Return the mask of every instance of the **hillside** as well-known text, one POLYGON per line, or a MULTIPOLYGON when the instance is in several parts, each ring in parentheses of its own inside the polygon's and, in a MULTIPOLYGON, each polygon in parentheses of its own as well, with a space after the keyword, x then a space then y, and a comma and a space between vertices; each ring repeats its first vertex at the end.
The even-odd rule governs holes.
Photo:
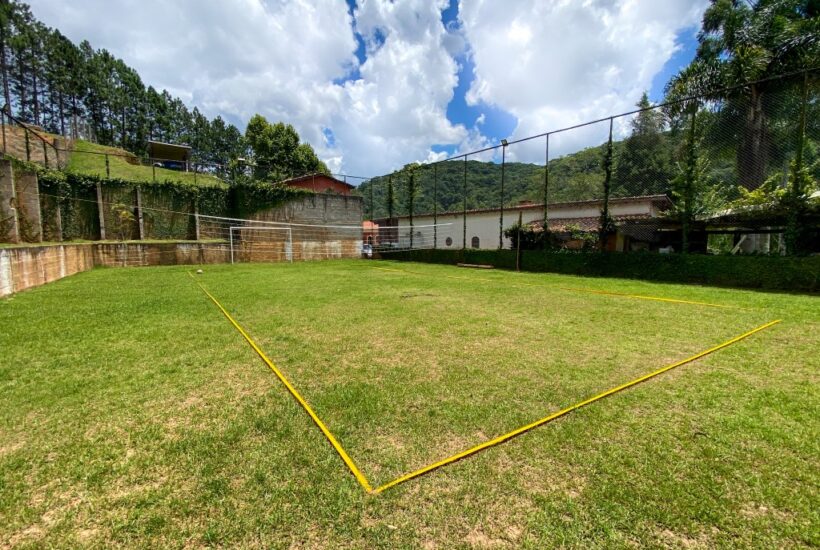
POLYGON ((69 156, 66 171, 75 173, 101 176, 106 178, 106 154, 108 154, 110 177, 137 182, 164 181, 178 182, 200 186, 226 186, 223 181, 211 175, 199 173, 185 172, 139 164, 144 161, 131 153, 115 147, 110 147, 81 140, 76 140, 73 144, 73 149, 69 156))
MULTIPOLYGON (((550 161, 549 202, 584 200, 601 198, 603 193, 604 170, 602 163, 606 147, 602 145, 585 149, 550 161)), ((467 161, 467 209, 496 208, 500 201, 501 165, 489 162, 467 161)), ((507 163, 505 167, 505 205, 515 205, 522 201, 543 202, 544 170, 543 165, 524 163, 507 163)), ((438 181, 437 185, 438 211, 455 211, 463 209, 464 161, 450 161, 437 164, 438 181)), ((424 166, 417 170, 417 191, 414 203, 414 213, 433 212, 433 171, 431 166, 424 166)), ((382 176, 363 183, 357 190, 364 197, 366 209, 370 208, 370 189, 373 185, 374 217, 387 217, 387 177, 382 176)), ((613 173, 612 191, 614 196, 668 193, 668 181, 643 182, 640 186, 624 180, 620 182, 613 173)), ((407 177, 393 175, 395 215, 408 214, 407 188, 407 177)), ((616 142, 614 145, 616 156, 623 146, 623 142, 616 142)))

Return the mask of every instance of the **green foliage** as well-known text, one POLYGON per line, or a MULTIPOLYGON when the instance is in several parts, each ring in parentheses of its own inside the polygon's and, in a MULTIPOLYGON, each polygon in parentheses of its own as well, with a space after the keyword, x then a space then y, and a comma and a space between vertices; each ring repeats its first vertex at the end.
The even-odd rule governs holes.
POLYGON ((11 105, 17 118, 42 127, 50 132, 77 138, 81 133, 91 133, 100 144, 118 146, 142 154, 148 139, 193 145, 198 161, 221 163, 243 155, 246 148, 239 130, 218 117, 210 121, 195 108, 190 112, 183 102, 165 90, 159 91, 145 85, 136 71, 104 49, 96 50, 86 41, 75 45, 57 30, 49 28, 37 20, 26 3, 15 0, 0 2, 0 51, 4 60, 0 65, 0 76, 4 81, 2 102, 11 105))
POLYGON ((288 200, 314 195, 309 190, 294 188, 283 185, 258 182, 249 182, 243 184, 230 186, 229 194, 230 212, 232 216, 241 218, 249 216, 255 212, 266 209, 276 207, 288 200))
MULTIPOLYGON (((610 277, 739 288, 809 292, 820 292, 820 256, 796 257, 760 256, 716 256, 643 253, 619 254, 607 254, 580 252, 560 252, 522 251, 521 266, 522 271, 546 272, 598 277, 610 277)), ((389 259, 446 264, 467 263, 480 263, 507 269, 515 269, 515 252, 507 250, 452 250, 433 249, 389 253, 389 259)))
POLYGON ((271 125, 263 115, 257 114, 250 119, 245 134, 245 139, 253 155, 253 171, 255 179, 273 181, 279 181, 292 177, 312 173, 330 173, 325 164, 319 160, 311 146, 305 143, 300 143, 300 137, 292 125, 279 122, 271 125))
POLYGON ((631 123, 631 135, 623 141, 617 155, 612 184, 612 196, 633 196, 653 194, 667 190, 674 173, 672 162, 673 143, 670 143, 671 138, 665 130, 666 121, 663 112, 658 109, 652 109, 646 91, 636 106, 645 110, 637 114, 631 123))
MULTIPOLYGON (((666 87, 667 99, 672 101, 695 95, 710 94, 710 98, 724 102, 721 114, 740 130, 736 137, 726 133, 723 137, 735 144, 737 170, 740 184, 749 189, 756 189, 765 181, 773 154, 771 117, 779 115, 769 100, 769 96, 783 86, 796 83, 776 80, 731 89, 717 94, 713 92, 744 82, 752 82, 802 69, 820 66, 820 34, 817 22, 820 18, 816 2, 812 0, 758 0, 750 3, 725 0, 712 0, 704 14, 702 29, 698 36, 699 46, 695 60, 669 81, 666 87)), ((671 110, 674 115, 697 107, 701 100, 675 104, 671 110)))
POLYGON ((504 236, 511 240, 511 249, 516 250, 518 246, 519 237, 521 250, 541 250, 553 248, 552 236, 549 231, 545 231, 542 225, 526 224, 520 224, 516 223, 504 230, 504 236))
POLYGON ((106 177, 109 172, 111 179, 127 180, 136 183, 153 183, 155 179, 161 182, 174 182, 182 184, 201 186, 224 186, 228 185, 212 174, 175 170, 141 164, 140 159, 135 155, 119 148, 104 146, 83 140, 76 140, 65 170, 69 172, 106 177))
MULTIPOLYGON (((146 232, 151 238, 189 238, 192 232, 190 215, 196 207, 200 214, 221 216, 248 217, 261 210, 275 207, 289 200, 311 195, 310 191, 252 181, 227 187, 198 187, 178 182, 165 181, 156 183, 146 182, 139 185, 142 191, 146 232)), ((116 202, 132 204, 135 199, 133 193, 137 186, 133 181, 118 179, 108 179, 93 175, 61 172, 39 168, 39 180, 41 193, 56 207, 60 207, 64 240, 85 239, 96 239, 99 235, 99 214, 97 210, 96 186, 99 182, 106 195, 118 191, 116 202)))
POLYGON ((117 203, 111 206, 111 212, 113 216, 114 225, 113 230, 119 241, 124 241, 130 239, 135 221, 137 221, 130 207, 121 203, 117 203))

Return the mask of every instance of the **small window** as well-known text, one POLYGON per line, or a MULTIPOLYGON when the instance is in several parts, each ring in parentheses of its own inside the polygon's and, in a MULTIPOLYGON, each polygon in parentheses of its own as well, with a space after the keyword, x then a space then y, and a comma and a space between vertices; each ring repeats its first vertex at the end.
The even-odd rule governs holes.
POLYGON ((480 245, 480 241, 478 236, 473 236, 471 240, 471 247, 475 249, 478 249, 480 245))
POLYGON ((451 237, 447 237, 445 241, 446 246, 452 246, 453 241, 451 237))

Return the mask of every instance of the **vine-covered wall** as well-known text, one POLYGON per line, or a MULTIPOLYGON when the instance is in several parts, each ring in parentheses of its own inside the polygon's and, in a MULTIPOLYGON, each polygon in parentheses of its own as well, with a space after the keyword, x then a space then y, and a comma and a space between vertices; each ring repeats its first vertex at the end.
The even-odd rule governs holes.
POLYGON ((38 169, 45 240, 96 240, 101 238, 100 217, 105 228, 105 238, 109 240, 150 239, 193 239, 196 235, 194 214, 242 218, 252 217, 255 213, 277 207, 288 201, 313 195, 305 190, 259 183, 248 183, 232 186, 199 187, 177 182, 146 182, 139 184, 126 180, 38 169), (142 236, 139 227, 140 213, 142 217, 142 236))

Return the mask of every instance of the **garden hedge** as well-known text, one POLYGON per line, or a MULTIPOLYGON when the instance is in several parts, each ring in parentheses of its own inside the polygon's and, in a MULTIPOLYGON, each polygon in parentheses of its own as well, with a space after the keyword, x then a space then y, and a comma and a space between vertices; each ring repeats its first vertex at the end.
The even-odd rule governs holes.
MULTIPOLYGON (((808 292, 820 292, 820 256, 790 257, 749 255, 745 256, 682 254, 634 253, 589 253, 522 251, 521 266, 522 271, 559 273, 586 276, 627 278, 674 283, 698 284, 738 288, 808 292)), ((395 252, 381 256, 388 259, 447 264, 465 263, 493 265, 498 268, 515 269, 515 252, 510 250, 445 250, 437 249, 395 252)))

